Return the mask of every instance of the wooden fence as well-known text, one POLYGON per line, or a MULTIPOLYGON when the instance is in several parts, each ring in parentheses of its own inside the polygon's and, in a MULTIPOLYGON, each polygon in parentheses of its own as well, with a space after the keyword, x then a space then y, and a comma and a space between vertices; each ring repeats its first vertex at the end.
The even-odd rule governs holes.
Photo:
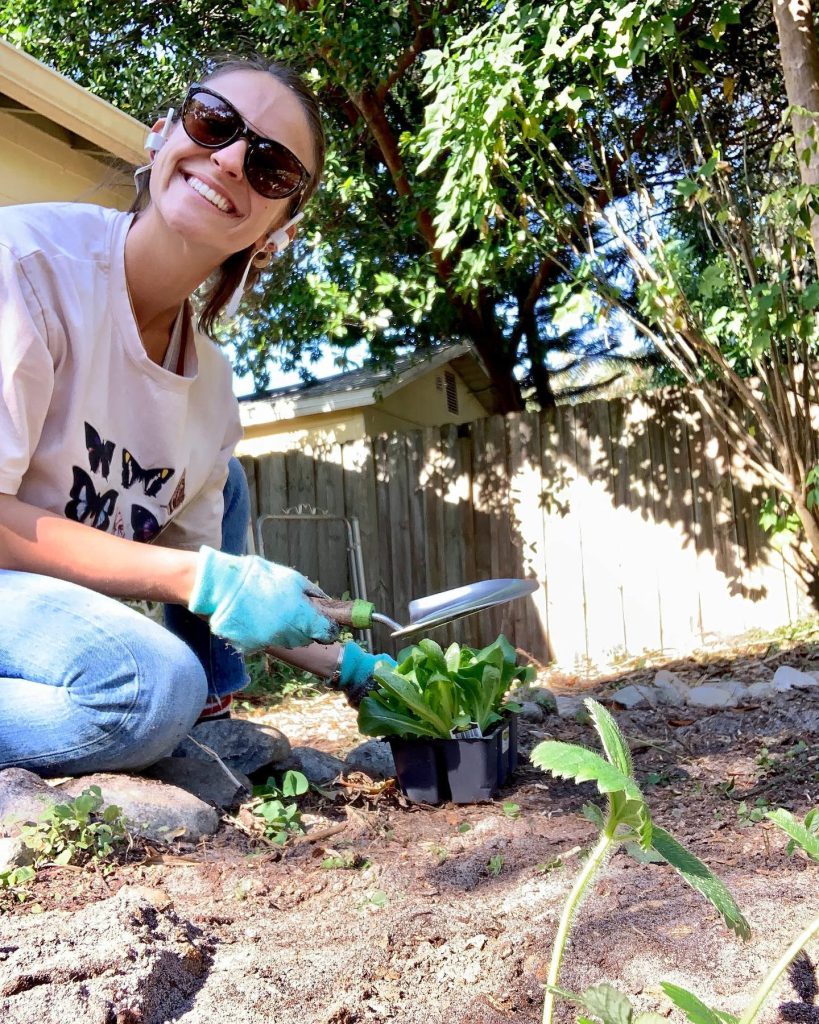
MULTIPOLYGON (((757 521, 765 492, 735 463, 724 445, 685 394, 664 392, 639 399, 596 402, 542 413, 489 417, 466 426, 435 428, 243 460, 257 517, 307 507, 359 520, 368 597, 380 611, 406 623, 410 599, 490 577, 534 577, 542 584, 533 596, 435 630, 435 639, 482 645, 501 633, 541 662, 554 661, 568 669, 607 664, 648 651, 675 654, 689 651, 713 636, 736 635, 754 627, 773 628, 813 614, 804 585, 785 557, 771 548, 757 521)), ((295 566, 336 597, 351 588, 343 523, 266 521, 262 530, 266 557, 295 566)), ((375 648, 395 650, 386 630, 376 626, 375 648)))

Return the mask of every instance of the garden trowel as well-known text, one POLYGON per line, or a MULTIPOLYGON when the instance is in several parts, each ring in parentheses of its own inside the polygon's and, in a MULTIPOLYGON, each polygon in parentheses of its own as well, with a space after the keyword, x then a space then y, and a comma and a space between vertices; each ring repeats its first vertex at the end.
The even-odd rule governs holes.
POLYGON ((489 579, 413 600, 409 605, 409 624, 404 626, 385 615, 376 612, 372 603, 359 599, 352 601, 340 601, 328 598, 313 598, 316 604, 325 615, 342 625, 359 629, 369 629, 375 621, 391 628, 393 637, 401 637, 432 628, 475 613, 531 594, 539 587, 538 581, 531 579, 489 579))

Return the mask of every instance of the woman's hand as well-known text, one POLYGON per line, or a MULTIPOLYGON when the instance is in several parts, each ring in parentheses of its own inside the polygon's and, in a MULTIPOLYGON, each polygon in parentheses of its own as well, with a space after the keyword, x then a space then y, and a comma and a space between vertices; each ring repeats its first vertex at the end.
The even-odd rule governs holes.
POLYGON ((338 635, 338 625, 318 612, 309 596, 326 596, 299 572, 255 556, 232 556, 204 546, 200 550, 194 584, 188 604, 189 611, 209 617, 210 630, 215 634, 227 640, 240 651, 247 653, 275 646, 287 648, 303 647, 315 641, 324 644, 334 643, 338 635))

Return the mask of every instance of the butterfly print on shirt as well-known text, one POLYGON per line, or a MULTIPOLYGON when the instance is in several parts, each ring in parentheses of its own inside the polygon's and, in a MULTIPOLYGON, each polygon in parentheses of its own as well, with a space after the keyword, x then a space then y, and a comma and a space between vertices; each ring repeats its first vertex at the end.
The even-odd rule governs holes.
POLYGON ((136 482, 142 483, 143 492, 146 496, 155 497, 159 492, 164 484, 176 471, 172 468, 166 468, 162 467, 143 469, 134 457, 127 449, 123 449, 122 456, 122 484, 126 489, 131 487, 136 482))
POLYGON ((147 543, 151 541, 160 531, 160 525, 156 517, 147 509, 137 504, 133 504, 131 510, 131 525, 133 533, 133 540, 138 542, 147 543))
POLYGON ((98 494, 89 475, 81 467, 73 466, 74 481, 70 493, 70 500, 65 507, 66 518, 82 523, 86 523, 101 530, 107 530, 116 504, 118 492, 112 489, 102 494, 98 494))
POLYGON ((183 470, 182 475, 172 495, 167 508, 169 515, 173 515, 183 502, 185 497, 185 470, 183 470))
POLYGON ((115 448, 115 443, 111 441, 103 441, 95 428, 85 421, 85 436, 90 468, 92 472, 99 472, 107 481, 110 471, 111 461, 115 448))

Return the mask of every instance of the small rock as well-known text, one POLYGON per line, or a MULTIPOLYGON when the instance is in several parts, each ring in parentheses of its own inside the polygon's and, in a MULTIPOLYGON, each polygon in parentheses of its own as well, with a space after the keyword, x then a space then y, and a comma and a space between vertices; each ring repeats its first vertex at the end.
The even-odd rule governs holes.
POLYGON ((523 719, 530 722, 537 723, 543 722, 546 716, 546 712, 541 704, 531 701, 525 701, 520 704, 521 709, 520 714, 523 719))
MULTIPOLYGON (((290 745, 287 737, 274 727, 240 719, 225 719, 201 723, 193 729, 191 735, 194 739, 215 751, 229 768, 238 770, 248 776, 267 766, 285 761, 290 753, 290 745)), ((174 756, 191 757, 213 764, 213 757, 187 738, 174 752, 174 756)))
POLYGON ((0 838, 0 873, 31 864, 34 857, 34 851, 27 847, 19 837, 10 837, 0 838))
POLYGON ((20 768, 8 768, 0 772, 0 819, 7 833, 19 832, 19 824, 25 822, 36 822, 44 810, 62 800, 59 790, 50 786, 36 774, 20 768))
POLYGON ((345 762, 330 754, 308 747, 294 747, 287 761, 277 766, 277 769, 293 769, 301 772, 307 777, 309 781, 318 785, 326 785, 335 781, 340 775, 348 770, 348 766, 345 762))
POLYGON ((349 752, 344 759, 346 769, 359 769, 375 779, 394 778, 396 773, 394 759, 388 742, 381 740, 373 740, 361 744, 349 752))
POLYGON ((648 698, 646 692, 646 687, 634 685, 628 685, 616 691, 611 694, 611 700, 628 710, 637 707, 643 707, 651 703, 648 698))
POLYGON ((772 698, 776 692, 772 680, 764 681, 755 682, 749 685, 746 690, 746 694, 748 698, 756 700, 763 700, 772 698))
POLYGON ((806 690, 818 686, 819 682, 814 675, 799 670, 791 666, 783 665, 776 670, 773 679, 773 687, 778 692, 786 692, 792 689, 806 690))
POLYGON ((548 713, 553 713, 556 709, 556 696, 552 691, 545 687, 531 686, 523 686, 516 690, 511 691, 509 695, 509 699, 516 702, 521 703, 531 702, 539 705, 548 713))
POLYGON ((558 715, 563 718, 573 718, 579 713, 585 711, 582 696, 573 694, 555 694, 555 700, 556 710, 558 715))
MULTIPOLYGON (((679 698, 679 703, 685 703, 690 688, 681 677, 670 671, 665 669, 661 669, 656 672, 654 679, 654 686, 669 695, 674 694, 679 698)), ((673 700, 668 702, 673 704, 678 702, 673 700)))
POLYGON ((707 684, 700 685, 689 690, 687 700, 690 705, 708 708, 721 708, 737 706, 745 691, 744 685, 733 680, 722 680, 707 684))
POLYGON ((242 802, 252 791, 252 781, 237 769, 230 769, 239 784, 234 783, 220 765, 212 759, 207 763, 191 757, 167 757, 154 764, 142 774, 148 777, 184 790, 201 800, 220 808, 229 809, 242 802))
POLYGON ((110 804, 120 807, 131 831, 144 837, 158 841, 167 841, 174 837, 193 842, 216 831, 220 818, 218 811, 183 789, 154 780, 125 774, 101 773, 72 779, 60 788, 72 798, 93 785, 100 786, 105 807, 110 804))

